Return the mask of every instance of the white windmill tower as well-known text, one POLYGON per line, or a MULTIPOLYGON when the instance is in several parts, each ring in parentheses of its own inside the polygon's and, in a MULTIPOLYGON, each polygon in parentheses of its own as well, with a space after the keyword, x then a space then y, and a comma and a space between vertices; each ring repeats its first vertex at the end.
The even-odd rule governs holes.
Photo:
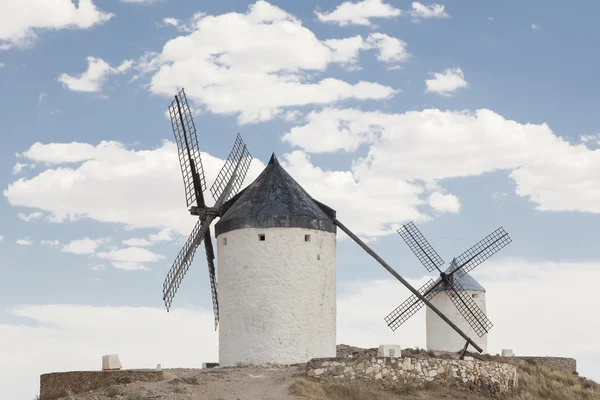
POLYGON ((217 239, 220 318, 219 339, 219 363, 223 366, 234 365, 239 362, 253 364, 279 363, 288 364, 305 362, 317 357, 336 357, 336 227, 334 223, 335 211, 312 199, 300 185, 283 169, 273 154, 267 166, 254 182, 223 206, 223 215, 214 227, 217 239))
MULTIPOLYGON (((487 353, 487 332, 480 335, 471 325, 467 319, 463 318, 461 312, 455 303, 462 304, 457 301, 453 288, 447 284, 443 282, 432 290, 439 293, 429 301, 434 305, 457 325, 466 334, 471 337, 475 337, 474 341, 483 349, 483 353, 487 353)), ((428 350, 434 350, 456 352, 461 350, 464 346, 464 340, 446 323, 436 314, 427 307, 426 314, 426 345, 428 350)), ((477 282, 469 273, 462 276, 455 276, 452 281, 452 285, 457 288, 460 287, 463 295, 472 300, 485 317, 486 315, 486 300, 485 296, 486 292, 483 286, 477 282)), ((452 264, 444 273, 449 274, 452 268, 452 264)))
POLYGON ((335 211, 314 199, 281 167, 274 154, 263 172, 251 184, 238 194, 252 158, 239 135, 232 151, 210 190, 215 202, 214 207, 207 207, 204 200, 205 181, 195 127, 183 88, 169 108, 180 160, 190 213, 199 216, 199 220, 166 277, 163 287, 163 298, 168 309, 199 245, 204 241, 208 263, 215 317, 215 328, 219 325, 219 365, 230 366, 240 363, 255 364, 289 364, 306 362, 313 358, 336 357, 336 238, 335 211), (218 293, 214 262, 214 255, 209 226, 217 216, 219 221, 215 226, 218 254, 218 293))
MULTIPOLYGON (((471 343, 465 343, 464 336, 458 333, 461 331, 468 336, 479 336, 472 341, 487 353, 487 334, 493 325, 486 316, 485 289, 467 273, 512 241, 502 227, 498 229, 459 256, 453 259, 446 271, 442 272, 439 268, 445 263, 412 222, 401 227, 398 232, 409 247, 429 272, 440 271, 440 277, 436 280, 431 279, 417 291, 445 316, 451 320, 459 329, 454 328, 441 318, 439 313, 428 307, 426 313, 427 350, 432 350, 456 352, 462 349, 461 358, 471 343)), ((395 330, 419 310, 425 304, 413 294, 385 318, 389 327, 395 330)))

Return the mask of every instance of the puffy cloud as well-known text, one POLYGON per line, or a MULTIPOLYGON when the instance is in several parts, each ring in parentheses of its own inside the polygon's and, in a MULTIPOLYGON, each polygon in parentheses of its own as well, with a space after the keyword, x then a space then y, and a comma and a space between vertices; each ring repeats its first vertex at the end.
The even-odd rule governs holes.
MULTIPOLYGON (((39 374, 73 370, 94 370, 98 368, 99 355, 118 353, 126 369, 153 368, 160 363, 163 368, 198 368, 198 360, 218 361, 218 337, 212 325, 212 310, 175 309, 168 313, 159 308, 139 307, 99 307, 80 305, 21 305, 8 310, 9 315, 30 319, 28 324, 0 323, 0 336, 11 344, 3 354, 5 363, 0 364, 0 397, 11 399, 32 398, 38 390, 39 374)), ((596 333, 600 328, 600 322, 594 318, 581 318, 582 314, 593 315, 600 298, 595 286, 600 277, 600 267, 597 263, 533 262, 517 259, 491 259, 477 268, 472 275, 486 288, 487 314, 494 325, 488 336, 488 349, 491 354, 499 353, 503 348, 512 348, 519 355, 561 356, 578 358, 586 354, 600 353, 596 333), (570 327, 577 340, 554 328, 556 315, 560 315, 561 322, 570 327), (556 288, 561 288, 561 296, 556 296, 556 288), (574 308, 582 312, 573 313, 574 308)), ((382 343, 396 343, 401 334, 403 347, 425 347, 425 308, 421 309, 394 333, 385 324, 384 317, 410 295, 408 289, 394 279, 374 281, 347 282, 338 286, 337 342, 364 347, 376 347, 382 343)), ((586 368, 579 366, 579 374, 600 381, 600 359, 586 368)), ((409 283, 418 288, 431 277, 425 276, 418 279, 408 279, 409 283)))
POLYGON ((94 254, 100 246, 110 242, 112 238, 102 238, 93 240, 87 237, 84 238, 70 241, 70 242, 62 247, 61 251, 68 253, 84 255, 94 254))
MULTIPOLYGON (((140 62, 139 69, 144 73, 153 73, 149 85, 151 93, 172 96, 183 85, 189 98, 214 113, 231 115, 238 114, 238 123, 252 123, 271 120, 283 112, 283 108, 319 104, 328 104, 350 99, 361 100, 391 98, 398 90, 377 83, 362 81, 352 83, 329 77, 316 80, 314 75, 324 72, 330 64, 348 65, 356 63, 358 50, 374 47, 365 45, 365 38, 357 38, 320 40, 295 17, 263 0, 257 0, 245 14, 231 13, 214 16, 196 15, 189 34, 167 41, 160 54, 148 56, 140 62)), ((404 59, 404 43, 392 38, 382 36, 376 44, 381 42, 380 59, 399 62, 404 59)))
POLYGON ((131 238, 129 239, 123 240, 122 243, 128 246, 141 247, 146 247, 151 245, 153 244, 149 241, 145 239, 141 238, 131 238))
POLYGON ((412 2, 412 9, 407 13, 413 17, 413 21, 417 22, 421 19, 440 18, 446 18, 451 17, 446 13, 444 5, 434 4, 426 6, 418 2, 412 2))
POLYGON ((37 37, 37 33, 43 30, 78 29, 87 29, 102 24, 112 18, 114 14, 101 11, 96 6, 92 0, 80 0, 76 2, 69 0, 20 0, 16 2, 4 1, 0 3, 0 50, 5 50, 17 46, 22 47, 32 45, 37 37))
POLYGON ((108 252, 101 252, 96 255, 100 258, 116 261, 127 262, 155 262, 165 258, 161 255, 153 252, 147 249, 136 247, 130 247, 122 249, 114 250, 108 252))
POLYGON ((20 245, 27 246, 32 245, 33 241, 32 240, 28 238, 23 238, 25 239, 19 239, 15 242, 20 245))
POLYGON ((25 168, 29 167, 29 164, 26 164, 18 162, 13 166, 12 170, 12 174, 15 175, 17 175, 21 173, 25 168))
POLYGON ((432 78, 425 81, 426 85, 426 92, 437 93, 444 96, 451 96, 452 92, 460 88, 464 88, 468 87, 468 83, 464 78, 464 72, 459 68, 446 69, 443 73, 432 73, 432 78))
POLYGON ((452 194, 446 194, 438 192, 433 192, 429 197, 429 205, 435 210, 441 212, 457 213, 460 209, 460 202, 458 197, 452 194))
POLYGON ((23 213, 18 213, 17 216, 20 219, 26 222, 30 222, 38 219, 42 217, 43 215, 43 213, 38 212, 34 212, 27 215, 23 213))
POLYGON ((334 23, 341 26, 352 25, 360 25, 374 27, 374 24, 369 20, 376 18, 392 18, 402 15, 401 10, 397 9, 390 5, 380 0, 365 0, 357 2, 346 1, 339 5, 332 11, 327 13, 315 12, 318 18, 322 22, 334 23))
MULTIPOLYGON (((366 177, 376 177, 385 188, 402 184, 410 188, 418 180, 435 183, 445 178, 470 177, 497 170, 507 170, 516 184, 516 194, 528 198, 541 210, 564 211, 576 211, 600 213, 600 195, 594 188, 600 185, 596 171, 600 168, 600 150, 589 150, 585 145, 573 145, 554 134, 546 124, 523 124, 506 119, 490 110, 482 109, 475 111, 443 111, 432 109, 395 114, 377 112, 363 112, 356 109, 326 109, 307 114, 307 124, 293 128, 283 136, 283 140, 308 152, 331 152, 339 150, 353 151, 363 144, 369 145, 368 156, 355 160, 348 180, 354 179, 362 184, 366 177)), ((418 186, 409 190, 414 193, 419 193, 418 186)))
POLYGON ((531 25, 531 28, 534 30, 539 30, 541 29, 540 26, 534 23, 534 24, 531 25))
MULTIPOLYGON (((196 220, 187 213, 176 146, 173 142, 165 141, 161 146, 151 150, 131 150, 116 142, 102 142, 95 146, 87 143, 65 143, 35 144, 21 156, 49 165, 38 174, 29 179, 22 178, 13 182, 3 191, 10 204, 40 209, 49 212, 54 222, 87 218, 102 222, 118 223, 135 228, 168 229, 148 239, 152 241, 171 240, 171 231, 187 236, 196 220)), ((209 188, 225 161, 202 152, 203 163, 209 188)), ((253 160, 244 184, 251 182, 265 166, 258 160, 253 160)), ((208 190, 205 194, 208 204, 214 203, 208 190)))
POLYGON ((131 60, 127 60, 118 66, 117 67, 113 67, 103 60, 95 57, 87 57, 88 69, 83 73, 78 76, 74 76, 64 73, 58 77, 58 81, 62 83, 65 87, 72 91, 81 92, 100 92, 108 76, 118 74, 124 73, 132 67, 133 63, 131 60))
POLYGON ((57 240, 42 240, 41 243, 43 245, 55 247, 58 247, 60 244, 61 243, 57 240))

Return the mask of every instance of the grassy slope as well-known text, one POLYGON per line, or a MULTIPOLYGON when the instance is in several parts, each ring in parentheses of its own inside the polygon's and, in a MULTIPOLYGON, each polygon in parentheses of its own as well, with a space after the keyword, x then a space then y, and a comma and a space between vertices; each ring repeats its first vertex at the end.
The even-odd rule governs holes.
MULTIPOLYGON (((504 398, 508 400, 600 400, 600 385, 593 381, 571 374, 555 371, 545 367, 541 367, 532 362, 515 359, 509 362, 518 367, 519 390, 504 398)), ((410 387, 403 387, 393 391, 381 391, 372 389, 366 386, 360 386, 347 383, 339 384, 321 384, 317 382, 301 379, 292 385, 291 389, 294 394, 320 400, 399 400, 420 399, 425 400, 442 399, 481 400, 489 398, 475 392, 457 387, 443 387, 435 385, 428 385, 421 389, 410 387)))

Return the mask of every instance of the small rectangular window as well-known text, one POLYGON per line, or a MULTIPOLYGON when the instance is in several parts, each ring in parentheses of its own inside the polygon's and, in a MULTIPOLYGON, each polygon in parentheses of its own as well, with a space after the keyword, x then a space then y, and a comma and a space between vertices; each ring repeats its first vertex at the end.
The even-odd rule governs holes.
POLYGON ((259 237, 259 241, 265 241, 265 234, 260 234, 258 235, 259 237))
POLYGON ((477 294, 472 294, 472 298, 477 298, 478 297, 477 294))
POLYGON ((304 238, 305 242, 310 242, 311 240, 311 235, 307 235, 309 234, 305 235, 304 234, 304 238))
POLYGON ((223 238, 223 245, 227 245, 227 238, 223 238))

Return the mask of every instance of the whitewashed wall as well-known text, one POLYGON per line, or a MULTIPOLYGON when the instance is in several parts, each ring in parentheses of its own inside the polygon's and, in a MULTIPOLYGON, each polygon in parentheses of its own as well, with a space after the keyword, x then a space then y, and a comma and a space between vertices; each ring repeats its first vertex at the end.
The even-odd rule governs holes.
POLYGON ((218 261, 218 278, 220 317, 219 338, 219 363, 223 366, 230 366, 239 363, 264 364, 269 363, 302 363, 316 357, 336 357, 336 237, 334 233, 300 228, 245 228, 224 233, 217 237, 218 261), (259 234, 265 234, 265 241, 259 241, 259 234), (310 235, 310 242, 305 242, 305 235, 310 235))
MULTIPOLYGON (((465 340, 435 313, 427 307, 426 316, 426 328, 427 350, 461 351, 465 344, 465 340)), ((441 292, 432 299, 431 303, 443 313, 464 332, 487 353, 487 333, 480 338, 471 327, 451 301, 446 292, 441 292)), ((481 309, 486 314, 485 292, 481 291, 473 291, 467 290, 466 292, 481 309), (471 297, 475 294, 476 298, 471 297)), ((470 345, 469 351, 476 351, 470 345)))

